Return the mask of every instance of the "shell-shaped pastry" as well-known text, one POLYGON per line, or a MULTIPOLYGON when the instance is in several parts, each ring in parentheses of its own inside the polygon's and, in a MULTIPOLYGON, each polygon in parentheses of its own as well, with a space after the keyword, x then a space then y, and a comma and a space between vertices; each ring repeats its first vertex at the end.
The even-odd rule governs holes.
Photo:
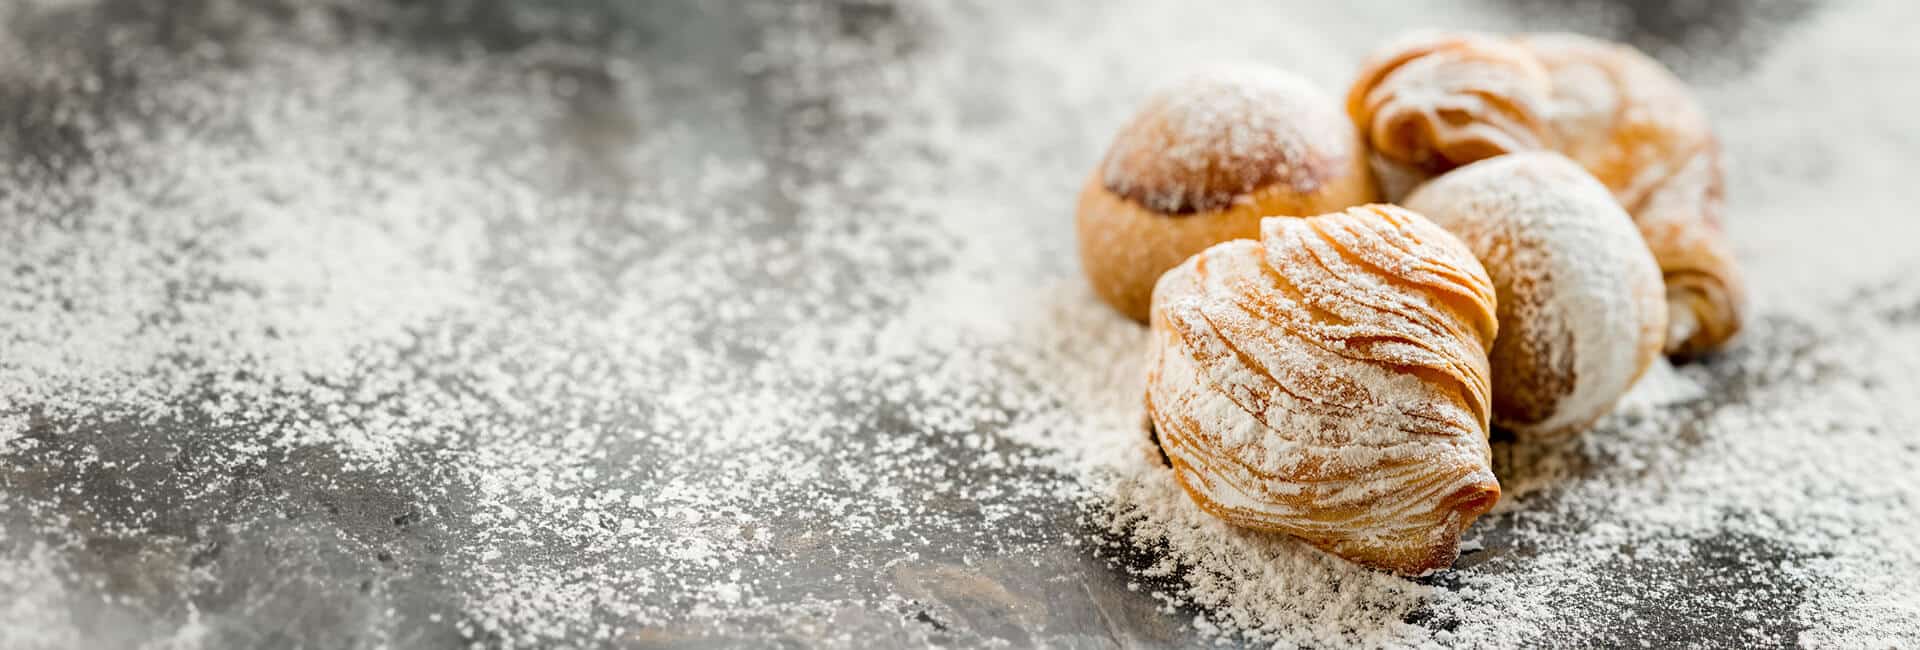
POLYGON ((1634 219, 1666 278, 1672 325, 1665 348, 1669 354, 1690 355, 1715 350, 1739 330, 1744 304, 1742 280, 1720 227, 1723 187, 1720 155, 1704 112, 1682 82, 1662 65, 1630 47, 1572 34, 1540 34, 1521 37, 1518 42, 1534 53, 1551 76, 1553 89, 1549 123, 1557 148, 1583 166, 1609 188, 1634 219))
POLYGON ((1376 192, 1355 129, 1339 111, 1337 101, 1296 75, 1263 66, 1232 66, 1203 72, 1156 93, 1121 131, 1080 195, 1076 218, 1082 267, 1098 296, 1127 316, 1145 322, 1154 284, 1161 274, 1214 243, 1257 236, 1261 217, 1273 215, 1312 215, 1374 200, 1376 192))
POLYGON ((1146 402, 1150 420, 1180 483, 1204 510, 1236 525, 1291 534, 1350 561, 1414 575, 1448 566, 1456 558, 1460 533, 1495 504, 1501 490, 1491 469, 1487 427, 1490 400, 1487 353, 1497 332, 1492 282, 1464 244, 1420 215, 1390 205, 1369 205, 1309 218, 1264 219, 1260 240, 1235 240, 1213 246, 1162 276, 1154 293, 1146 402))
POLYGON ((1556 438, 1579 432, 1610 410, 1661 352, 1668 314, 1659 267, 1629 217, 1604 186, 1571 160, 1553 152, 1527 152, 1493 158, 1464 166, 1422 185, 1403 204, 1457 235, 1483 264, 1496 289, 1499 331, 1490 355, 1493 389, 1492 421, 1526 438, 1556 438))
POLYGON ((1371 56, 1348 93, 1347 110, 1373 152, 1373 163, 1389 198, 1398 198, 1418 182, 1457 167, 1496 155, 1549 147, 1545 111, 1551 88, 1547 72, 1527 50, 1502 37, 1475 33, 1417 33, 1401 38, 1371 56))

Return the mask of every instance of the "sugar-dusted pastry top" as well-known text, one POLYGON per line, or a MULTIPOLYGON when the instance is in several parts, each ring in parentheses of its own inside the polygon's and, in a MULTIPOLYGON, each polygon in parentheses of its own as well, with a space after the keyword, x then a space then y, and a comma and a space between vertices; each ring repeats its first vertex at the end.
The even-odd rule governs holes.
POLYGON ((1101 181, 1106 189, 1155 212, 1172 215, 1221 210, 1261 188, 1277 185, 1294 194, 1312 194, 1335 177, 1346 174, 1349 161, 1359 155, 1351 127, 1334 108, 1335 101, 1301 77, 1270 68, 1240 64, 1206 70, 1155 94, 1129 124, 1118 134, 1101 166, 1101 181))
POLYGON ((1492 282, 1464 244, 1421 216, 1392 205, 1368 205, 1318 217, 1266 219, 1259 240, 1238 240, 1213 246, 1162 276, 1154 294, 1146 408, 1181 484, 1202 508, 1234 524, 1292 534, 1349 560, 1402 573, 1421 573, 1448 566, 1456 556, 1460 532, 1498 500, 1499 486, 1490 469, 1487 427, 1490 398, 1487 353, 1497 333, 1492 282))
POLYGON ((1491 352, 1494 423, 1527 437, 1559 437, 1578 432, 1609 411, 1660 353, 1668 320, 1660 270, 1632 221, 1604 186, 1571 160, 1552 152, 1526 152, 1488 159, 1454 170, 1421 186, 1403 203, 1461 238, 1483 264, 1496 287, 1500 330, 1491 352))
POLYGON ((1314 215, 1376 200, 1376 189, 1357 132, 1339 110, 1336 100, 1299 77, 1277 69, 1253 66, 1232 66, 1208 70, 1153 94, 1139 114, 1117 135, 1104 161, 1088 177, 1076 207, 1076 229, 1082 268, 1098 296, 1128 318, 1146 322, 1152 290, 1161 274, 1211 245, 1232 239, 1256 237, 1262 217, 1277 215, 1314 215))

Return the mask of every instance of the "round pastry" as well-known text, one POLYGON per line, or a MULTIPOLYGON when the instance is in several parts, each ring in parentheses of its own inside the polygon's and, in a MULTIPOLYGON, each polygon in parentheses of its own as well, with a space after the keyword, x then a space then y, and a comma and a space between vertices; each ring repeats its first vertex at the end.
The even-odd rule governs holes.
POLYGON ((1545 111, 1551 88, 1547 70, 1525 49, 1502 37, 1475 33, 1416 33, 1398 40, 1370 56, 1348 94, 1347 109, 1372 152, 1373 165, 1389 198, 1397 199, 1419 182, 1467 163, 1511 152, 1548 147, 1545 111))
POLYGON ((1299 77, 1271 68, 1243 66, 1217 69, 1195 76, 1155 94, 1118 135, 1079 197, 1076 217, 1082 266, 1097 295, 1128 317, 1145 321, 1154 284, 1162 273, 1214 243, 1257 235, 1261 217, 1275 215, 1312 215, 1374 200, 1375 190, 1352 125, 1338 111, 1335 101, 1299 77))
POLYGON ((1744 303, 1742 282, 1720 225, 1723 189, 1720 154, 1704 113, 1684 84, 1662 65, 1630 47, 1572 34, 1540 34, 1521 37, 1518 42, 1532 52, 1550 74, 1553 88, 1549 124, 1557 148, 1583 166, 1609 188, 1634 219, 1664 275, 1672 319, 1666 346, 1667 353, 1686 356, 1708 352, 1724 344, 1740 327, 1744 303))
POLYGON ((1501 490, 1490 468, 1488 350, 1497 332, 1494 285, 1464 243, 1408 209, 1370 204, 1312 218, 1266 218, 1259 240, 1238 240, 1215 245, 1163 275, 1154 291, 1146 407, 1156 435, 1181 484, 1202 509, 1235 525, 1291 534, 1335 555, 1366 565, 1407 574, 1430 572, 1453 563, 1462 531, 1497 502, 1501 490))
POLYGON ((1421 186, 1403 203, 1460 238, 1484 266, 1496 289, 1499 332, 1491 351, 1493 422, 1525 438, 1554 438, 1579 432, 1610 410, 1661 352, 1668 317, 1660 270, 1630 218, 1601 184, 1573 161, 1553 152, 1526 152, 1497 157, 1461 167, 1421 186))

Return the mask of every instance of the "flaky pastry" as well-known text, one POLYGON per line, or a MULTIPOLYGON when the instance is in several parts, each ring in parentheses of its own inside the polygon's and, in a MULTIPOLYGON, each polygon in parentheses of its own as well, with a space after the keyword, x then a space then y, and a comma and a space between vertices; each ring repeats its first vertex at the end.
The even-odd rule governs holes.
POLYGON ((1277 215, 1312 215, 1374 200, 1375 188, 1352 124, 1340 114, 1335 101, 1302 78, 1270 67, 1238 66, 1208 70, 1155 94, 1118 135, 1079 197, 1076 219, 1082 267, 1098 296, 1127 316, 1145 322, 1154 283, 1162 273, 1209 246, 1222 241, 1257 236, 1261 217, 1277 215))
POLYGON ((1399 39, 1369 58, 1347 96, 1347 111, 1370 147, 1374 168, 1387 189, 1386 198, 1397 200, 1419 182, 1467 163, 1506 153, 1548 147, 1545 110, 1551 92, 1549 74, 1527 50, 1504 38, 1474 33, 1416 33, 1399 39))
POLYGON ((1411 211, 1388 205, 1367 205, 1317 217, 1265 219, 1259 240, 1237 240, 1215 245, 1163 275, 1154 291, 1146 404, 1157 437, 1181 484, 1202 509, 1236 525, 1291 534, 1336 555, 1373 567, 1414 575, 1446 567, 1456 558, 1460 533, 1496 503, 1501 490, 1490 468, 1488 350, 1497 333, 1494 287, 1479 263, 1457 238, 1411 211))
POLYGON ((1460 237, 1488 271, 1496 290, 1499 333, 1490 352, 1494 423, 1525 437, 1552 438, 1579 432, 1610 410, 1660 353, 1668 321, 1660 270, 1631 220, 1605 187, 1573 161, 1553 152, 1527 152, 1496 157, 1461 167, 1421 186, 1403 204, 1460 237))

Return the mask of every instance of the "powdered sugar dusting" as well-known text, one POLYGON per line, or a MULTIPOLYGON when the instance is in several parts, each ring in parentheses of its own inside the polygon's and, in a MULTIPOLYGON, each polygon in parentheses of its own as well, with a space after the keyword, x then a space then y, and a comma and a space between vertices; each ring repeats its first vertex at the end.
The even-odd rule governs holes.
POLYGON ((1459 235, 1478 256, 1501 289, 1502 340, 1494 346, 1495 421, 1527 435, 1572 435, 1607 412, 1630 387, 1660 348, 1666 331, 1666 300, 1659 269, 1627 214, 1619 208, 1608 191, 1570 160, 1553 153, 1521 153, 1493 158, 1462 167, 1422 186, 1407 198, 1406 205, 1459 235))
POLYGON ((1295 534, 1346 558, 1404 573, 1428 572, 1452 563, 1460 531, 1498 498, 1486 451, 1487 351, 1492 344, 1492 285, 1466 248, 1429 221, 1388 206, 1366 206, 1320 217, 1268 219, 1261 242, 1237 241, 1216 245, 1163 276, 1155 291, 1154 336, 1147 377, 1148 409, 1162 447, 1185 486, 1211 510, 1236 523, 1295 534), (1456 308, 1446 303, 1456 293, 1479 297, 1456 308), (1402 247, 1410 239, 1427 245, 1402 247))
MULTIPOLYGON (((1362 570, 1291 539, 1234 529, 1199 511, 1148 447, 1140 421, 1145 331, 1099 304, 1073 268, 1072 196, 1113 135, 1149 92, 1214 61, 1254 59, 1338 89, 1381 38, 1415 27, 1520 30, 1474 5, 1271 3, 907 7, 751 5, 752 30, 698 9, 659 8, 636 37, 594 31, 620 20, 523 10, 527 30, 445 45, 399 40, 383 6, 346 0, 281 12, 210 2, 207 33, 116 28, 112 59, 0 56, 0 81, 54 98, 21 119, 65 138, 10 166, 0 266, 0 589, 33 598, 0 605, 0 638, 31 646, 256 646, 262 618, 286 635, 402 647, 809 643, 837 645, 1184 643, 1201 636, 1302 645, 1466 646, 1650 640, 1898 646, 1920 639, 1914 431, 1920 319, 1901 173, 1920 157, 1890 106, 1913 104, 1908 2, 1833 6, 1767 54, 1752 75, 1701 88, 1730 157, 1728 232, 1753 275, 1758 318, 1733 351, 1704 363, 1655 368, 1624 404, 1573 445, 1492 445, 1503 504, 1472 527, 1458 568, 1417 582, 1362 570), (662 55, 673 39, 728 44, 710 59, 662 55)), ((9 18, 60 25, 89 2, 16 3, 9 18)), ((7 34, 0 51, 42 53, 51 45, 7 34)))
POLYGON ((1217 210, 1270 183, 1279 182, 1302 194, 1312 193, 1357 154, 1350 129, 1331 95, 1298 76, 1280 69, 1243 63, 1215 65, 1154 94, 1135 121, 1122 129, 1103 163, 1103 183, 1111 190, 1164 213, 1217 210))

